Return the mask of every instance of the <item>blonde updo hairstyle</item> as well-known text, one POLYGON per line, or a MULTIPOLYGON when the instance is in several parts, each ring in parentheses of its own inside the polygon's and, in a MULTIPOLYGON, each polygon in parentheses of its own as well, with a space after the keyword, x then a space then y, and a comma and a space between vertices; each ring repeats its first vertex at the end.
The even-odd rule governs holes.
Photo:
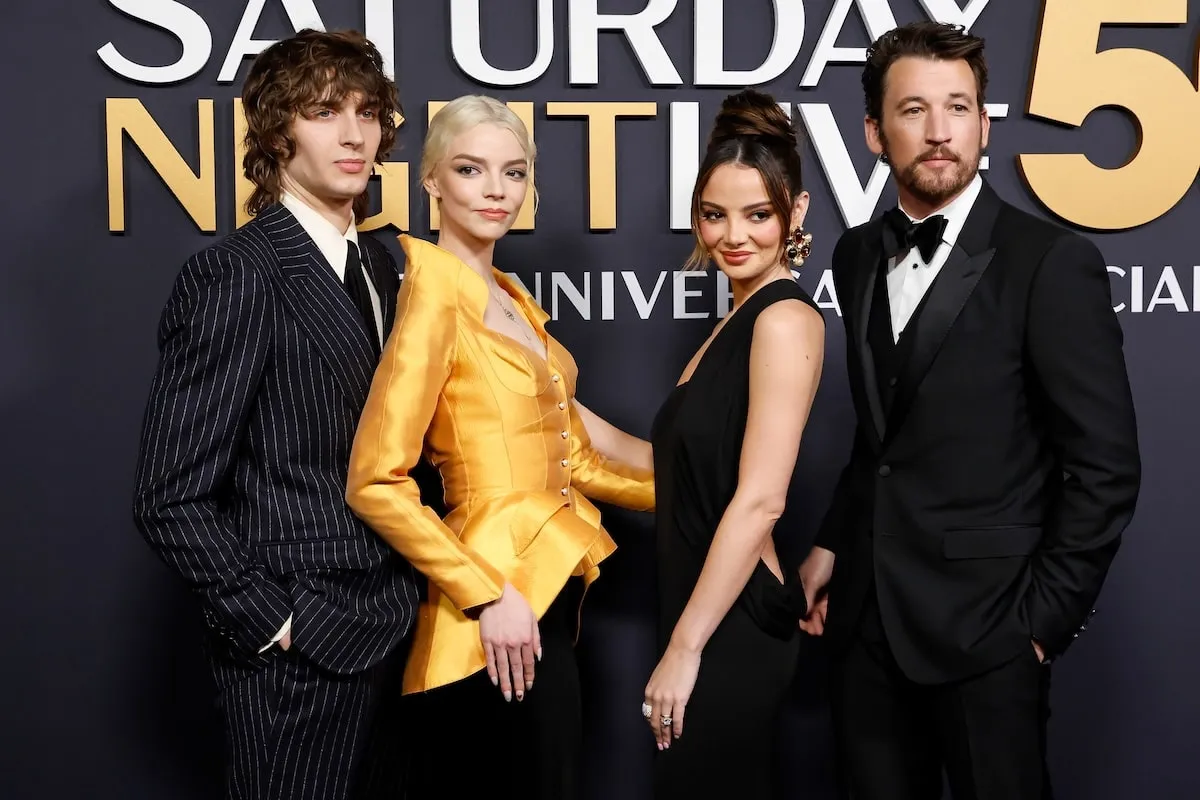
POLYGON ((422 150, 420 172, 420 181, 423 188, 443 161, 450 156, 449 150, 454 140, 463 133, 482 124, 489 124, 511 131, 521 145, 527 160, 527 187, 533 194, 535 212, 537 207, 538 196, 534 178, 534 166, 536 158, 536 145, 525 124, 508 106, 492 97, 481 95, 465 95, 452 100, 436 113, 430 122, 422 150))

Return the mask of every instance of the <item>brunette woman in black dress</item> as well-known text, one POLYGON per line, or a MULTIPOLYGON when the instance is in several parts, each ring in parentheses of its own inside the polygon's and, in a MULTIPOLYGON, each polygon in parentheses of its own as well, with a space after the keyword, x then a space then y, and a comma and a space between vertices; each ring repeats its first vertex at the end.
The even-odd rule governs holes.
POLYGON ((784 507, 802 435, 821 372, 824 342, 823 316, 790 273, 807 256, 811 237, 802 230, 809 197, 802 187, 797 137, 791 122, 770 96, 748 89, 726 98, 716 120, 693 192, 692 227, 697 243, 688 267, 714 262, 728 278, 733 292, 733 307, 690 361, 656 417, 652 429, 657 505, 660 660, 646 687, 643 713, 657 740, 656 800, 738 797, 742 800, 771 797, 774 721, 792 677, 799 646, 797 625, 807 609, 798 577, 781 571, 772 530, 784 507))

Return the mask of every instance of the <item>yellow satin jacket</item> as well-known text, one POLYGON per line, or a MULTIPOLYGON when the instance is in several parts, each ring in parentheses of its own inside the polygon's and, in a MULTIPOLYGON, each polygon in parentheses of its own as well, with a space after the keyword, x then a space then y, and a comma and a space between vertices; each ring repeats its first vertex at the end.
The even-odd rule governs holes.
POLYGON ((359 425, 350 460, 347 500, 357 514, 429 579, 428 599, 422 603, 403 683, 405 693, 424 691, 462 679, 486 667, 478 622, 465 612, 498 599, 507 581, 523 594, 539 619, 572 574, 590 584, 599 574, 598 564, 616 549, 601 523, 599 512, 584 496, 636 510, 654 509, 653 473, 607 460, 594 449, 572 403, 578 370, 571 356, 543 327, 548 316, 522 288, 498 270, 494 275, 547 347, 546 360, 516 340, 485 327, 483 320, 490 293, 484 279, 451 253, 421 239, 400 236, 407 259, 395 323, 385 347, 359 425), (441 473, 448 513, 444 520, 421 503, 418 487, 409 474, 423 452, 441 473))

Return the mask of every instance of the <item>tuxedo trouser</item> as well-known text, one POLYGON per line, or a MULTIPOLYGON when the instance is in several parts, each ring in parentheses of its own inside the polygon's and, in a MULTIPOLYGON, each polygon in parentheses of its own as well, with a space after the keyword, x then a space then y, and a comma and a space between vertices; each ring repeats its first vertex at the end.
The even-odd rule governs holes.
POLYGON ((578 800, 581 791, 582 705, 578 668, 575 653, 573 612, 578 593, 564 589, 538 623, 544 656, 536 662, 533 686, 521 700, 505 701, 500 688, 492 683, 485 670, 461 680, 409 698, 422 740, 415 754, 406 800, 440 800, 444 797, 474 797, 492 800, 578 800))
POLYGON ((274 644, 276 651, 263 668, 223 689, 218 699, 224 716, 227 747, 227 800, 357 800, 365 795, 363 763, 376 704, 389 659, 361 673, 346 676, 330 673, 316 666, 294 647, 284 651, 274 644))
POLYGON ((1015 658, 980 675, 947 684, 920 685, 907 678, 896 663, 883 630, 873 589, 865 602, 859 629, 845 653, 833 664, 832 707, 842 779, 852 800, 939 800, 942 796, 943 770, 954 800, 1052 800, 1046 762, 1046 731, 1049 709, 1050 667, 1039 662, 1031 644, 1015 658))

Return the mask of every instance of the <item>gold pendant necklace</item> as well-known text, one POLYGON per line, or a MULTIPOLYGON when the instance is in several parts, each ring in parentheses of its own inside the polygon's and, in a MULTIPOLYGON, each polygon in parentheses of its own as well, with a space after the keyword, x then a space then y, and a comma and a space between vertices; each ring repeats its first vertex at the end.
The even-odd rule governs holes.
POLYGON ((538 352, 532 339, 526 329, 527 325, 519 323, 514 312, 504 305, 499 296, 497 296, 493 290, 490 293, 502 312, 506 317, 518 330, 527 343, 529 347, 533 352, 538 352))

